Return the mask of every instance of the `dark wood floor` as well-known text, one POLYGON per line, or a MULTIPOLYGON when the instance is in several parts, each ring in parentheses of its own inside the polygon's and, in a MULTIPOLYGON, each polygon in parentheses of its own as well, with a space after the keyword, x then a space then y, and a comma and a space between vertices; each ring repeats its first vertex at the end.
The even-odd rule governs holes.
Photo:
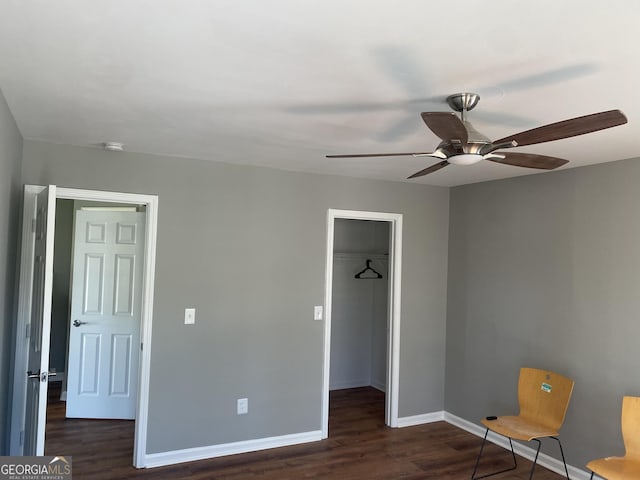
MULTIPOLYGON (((132 467, 134 425, 132 421, 90 420, 64 419, 64 402, 58 401, 59 393, 51 388, 46 435, 46 455, 72 455, 74 479, 104 480, 135 478, 169 479, 270 480, 304 479, 377 480, 403 479, 408 480, 429 479, 448 480, 469 480, 482 439, 443 422, 397 429, 384 426, 384 394, 372 388, 361 388, 331 392, 330 407, 329 439, 307 444, 149 469, 136 469, 132 467)), ((486 448, 482 471, 507 467, 510 456, 504 449, 491 445, 486 448)), ((494 479, 527 479, 531 462, 521 459, 517 470, 494 479)), ((539 480, 556 480, 562 477, 539 466, 534 479, 539 480)))

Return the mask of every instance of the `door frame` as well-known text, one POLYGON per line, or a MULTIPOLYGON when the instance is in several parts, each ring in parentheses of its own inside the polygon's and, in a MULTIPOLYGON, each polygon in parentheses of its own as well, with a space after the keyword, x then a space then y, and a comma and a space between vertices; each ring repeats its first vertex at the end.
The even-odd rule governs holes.
MULTIPOLYGON (((115 192, 57 187, 56 192, 56 199, 82 200, 86 201, 145 205, 146 222, 143 274, 142 279, 142 302, 140 334, 141 347, 138 377, 138 390, 135 425, 133 461, 133 466, 139 468, 145 467, 147 435, 152 330, 154 285, 158 218, 158 195, 153 195, 115 192)), ((32 233, 32 222, 35 196, 45 187, 25 184, 23 209, 18 311, 16 326, 16 342, 11 422, 10 455, 22 455, 24 422, 26 417, 25 406, 27 379, 25 374, 28 349, 28 328, 32 302, 33 252, 34 233, 32 233)))
POLYGON ((385 424, 391 427, 398 427, 399 367, 400 343, 402 241, 402 227, 403 215, 399 214, 380 212, 328 209, 327 220, 326 260, 325 277, 325 312, 321 415, 322 422, 321 429, 323 439, 328 437, 330 369, 332 295, 333 283, 333 260, 335 220, 340 219, 383 221, 390 222, 390 227, 388 299, 387 368, 387 386, 385 412, 385 424))

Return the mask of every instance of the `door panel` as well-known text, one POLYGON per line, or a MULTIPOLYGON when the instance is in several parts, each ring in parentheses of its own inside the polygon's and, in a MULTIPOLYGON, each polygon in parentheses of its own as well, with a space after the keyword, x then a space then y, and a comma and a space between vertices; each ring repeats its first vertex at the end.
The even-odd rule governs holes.
POLYGON ((129 255, 122 255, 118 254, 115 259, 115 269, 114 304, 113 309, 114 315, 118 315, 133 316, 133 307, 135 272, 135 256, 129 255))
POLYGON ((133 335, 117 334, 112 336, 112 352, 111 357, 112 361, 110 377, 110 395, 126 396, 130 396, 130 383, 131 363, 132 345, 133 335))
POLYGON ((53 255, 55 216, 56 187, 51 185, 36 196, 36 207, 33 288, 33 296, 30 325, 30 339, 27 365, 29 371, 24 373, 29 376, 26 399, 24 455, 43 455, 47 397, 49 358, 49 346, 53 273, 53 255))
POLYGON ((69 350, 67 398, 67 417, 78 418, 108 418, 135 419, 139 357, 142 272, 143 263, 145 214, 135 212, 81 211, 76 212, 73 263, 73 272, 69 350))
POLYGON ((84 259, 85 267, 85 273, 83 280, 82 294, 84 298, 83 303, 83 309, 82 313, 86 315, 92 314, 101 315, 103 312, 103 297, 104 287, 103 283, 105 274, 104 267, 104 254, 87 254, 84 259))
POLYGON ((98 395, 98 386, 101 346, 101 340, 102 336, 98 334, 81 333, 81 352, 79 364, 80 372, 80 386, 79 391, 81 395, 98 395))

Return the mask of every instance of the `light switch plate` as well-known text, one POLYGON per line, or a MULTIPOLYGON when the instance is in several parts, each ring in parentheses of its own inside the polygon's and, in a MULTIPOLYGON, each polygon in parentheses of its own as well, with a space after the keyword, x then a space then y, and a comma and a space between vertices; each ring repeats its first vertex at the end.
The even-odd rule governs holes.
POLYGON ((249 413, 248 412, 248 398, 242 398, 237 400, 237 415, 241 415, 249 413))
POLYGON ((323 316, 323 306, 314 306, 314 320, 322 320, 323 316))
POLYGON ((195 308, 185 308, 185 311, 184 324, 195 324, 195 308))

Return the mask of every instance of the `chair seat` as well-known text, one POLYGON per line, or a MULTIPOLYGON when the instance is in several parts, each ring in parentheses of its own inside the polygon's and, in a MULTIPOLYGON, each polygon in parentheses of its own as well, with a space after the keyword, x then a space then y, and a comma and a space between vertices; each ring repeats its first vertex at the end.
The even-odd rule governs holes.
POLYGON ((558 437, 558 431, 553 430, 543 425, 530 421, 519 416, 501 416, 494 420, 489 420, 483 419, 482 424, 492 431, 507 437, 518 440, 529 441, 536 438, 551 437, 558 437))
POLYGON ((622 457, 608 457, 605 458, 594 460, 587 464, 588 469, 596 473, 596 474, 609 480, 621 480, 640 479, 640 461, 629 460, 622 457))

